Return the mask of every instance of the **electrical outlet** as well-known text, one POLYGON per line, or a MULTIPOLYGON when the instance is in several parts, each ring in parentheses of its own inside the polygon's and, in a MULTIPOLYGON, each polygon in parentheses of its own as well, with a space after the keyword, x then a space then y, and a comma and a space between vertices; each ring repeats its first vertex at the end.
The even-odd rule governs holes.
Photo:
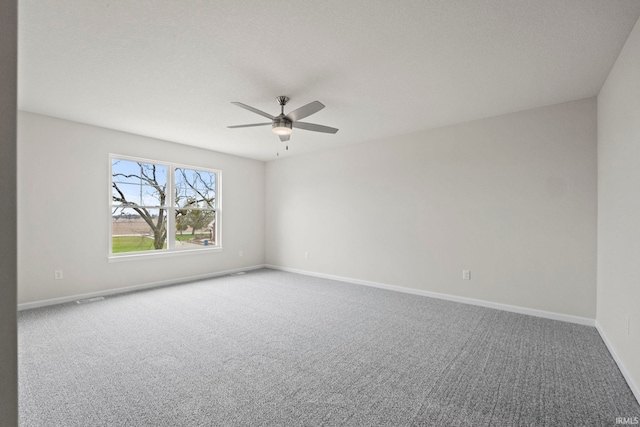
POLYGON ((239 256, 242 257, 243 257, 243 250, 240 250, 239 252, 239 256))
POLYGON ((61 270, 55 270, 54 272, 54 276, 55 280, 59 280, 63 279, 63 271, 61 270))
POLYGON ((309 252, 305 252, 304 255, 305 259, 309 259, 309 252))
POLYGON ((470 270, 463 270, 462 273, 462 279, 465 280, 470 280, 470 270))

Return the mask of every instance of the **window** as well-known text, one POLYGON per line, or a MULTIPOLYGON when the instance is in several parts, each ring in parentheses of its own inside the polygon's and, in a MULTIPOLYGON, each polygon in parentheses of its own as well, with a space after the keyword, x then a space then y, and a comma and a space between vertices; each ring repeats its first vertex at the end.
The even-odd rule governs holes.
POLYGON ((220 171, 118 156, 110 156, 111 182, 110 188, 111 194, 110 212, 111 224, 110 255, 153 253, 198 250, 220 249, 220 171))

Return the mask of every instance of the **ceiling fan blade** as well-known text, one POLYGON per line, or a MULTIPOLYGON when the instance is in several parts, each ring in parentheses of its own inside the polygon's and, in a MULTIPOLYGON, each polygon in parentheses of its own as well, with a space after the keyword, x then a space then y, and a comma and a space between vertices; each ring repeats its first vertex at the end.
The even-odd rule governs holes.
POLYGON ((318 101, 314 101, 299 108, 291 112, 284 117, 293 122, 300 120, 313 114, 319 111, 325 107, 323 104, 318 101))
POLYGON ((257 123, 255 124, 236 125, 230 126, 226 126, 229 128, 242 128, 260 126, 270 125, 273 123, 257 123))
POLYGON ((306 130, 333 134, 337 133, 339 129, 321 125, 303 122, 293 122, 292 127, 306 130))
POLYGON ((239 102, 232 102, 232 104, 236 105, 247 110, 248 110, 272 120, 274 119, 274 116, 262 111, 255 108, 239 102))
POLYGON ((289 141, 290 139, 290 135, 279 135, 281 141, 284 142, 289 141))

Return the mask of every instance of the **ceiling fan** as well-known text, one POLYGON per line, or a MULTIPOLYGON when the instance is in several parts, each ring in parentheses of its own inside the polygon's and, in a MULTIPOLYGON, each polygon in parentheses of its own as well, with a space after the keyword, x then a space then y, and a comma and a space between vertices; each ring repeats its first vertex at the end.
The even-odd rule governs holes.
POLYGON ((335 134, 338 130, 337 128, 299 121, 319 111, 325 107, 321 102, 315 101, 305 105, 285 115, 284 112, 284 107, 290 99, 288 96, 279 96, 275 98, 281 107, 281 112, 279 116, 274 116, 250 106, 239 102, 231 102, 233 104, 272 120, 270 123, 263 123, 229 126, 227 128, 241 128, 248 127, 272 125, 272 131, 284 142, 289 140, 293 128, 319 132, 335 134))

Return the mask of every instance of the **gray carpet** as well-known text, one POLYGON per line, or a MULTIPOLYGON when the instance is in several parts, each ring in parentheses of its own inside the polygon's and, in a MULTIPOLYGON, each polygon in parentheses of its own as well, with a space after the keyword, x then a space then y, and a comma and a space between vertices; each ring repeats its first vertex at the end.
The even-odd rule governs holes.
POLYGON ((241 276, 230 276, 108 298, 103 301, 80 305, 73 303, 25 311, 19 314, 20 426, 257 426, 261 425, 326 426, 517 426, 615 425, 616 417, 640 417, 640 407, 594 328, 272 270, 257 270, 241 276))

